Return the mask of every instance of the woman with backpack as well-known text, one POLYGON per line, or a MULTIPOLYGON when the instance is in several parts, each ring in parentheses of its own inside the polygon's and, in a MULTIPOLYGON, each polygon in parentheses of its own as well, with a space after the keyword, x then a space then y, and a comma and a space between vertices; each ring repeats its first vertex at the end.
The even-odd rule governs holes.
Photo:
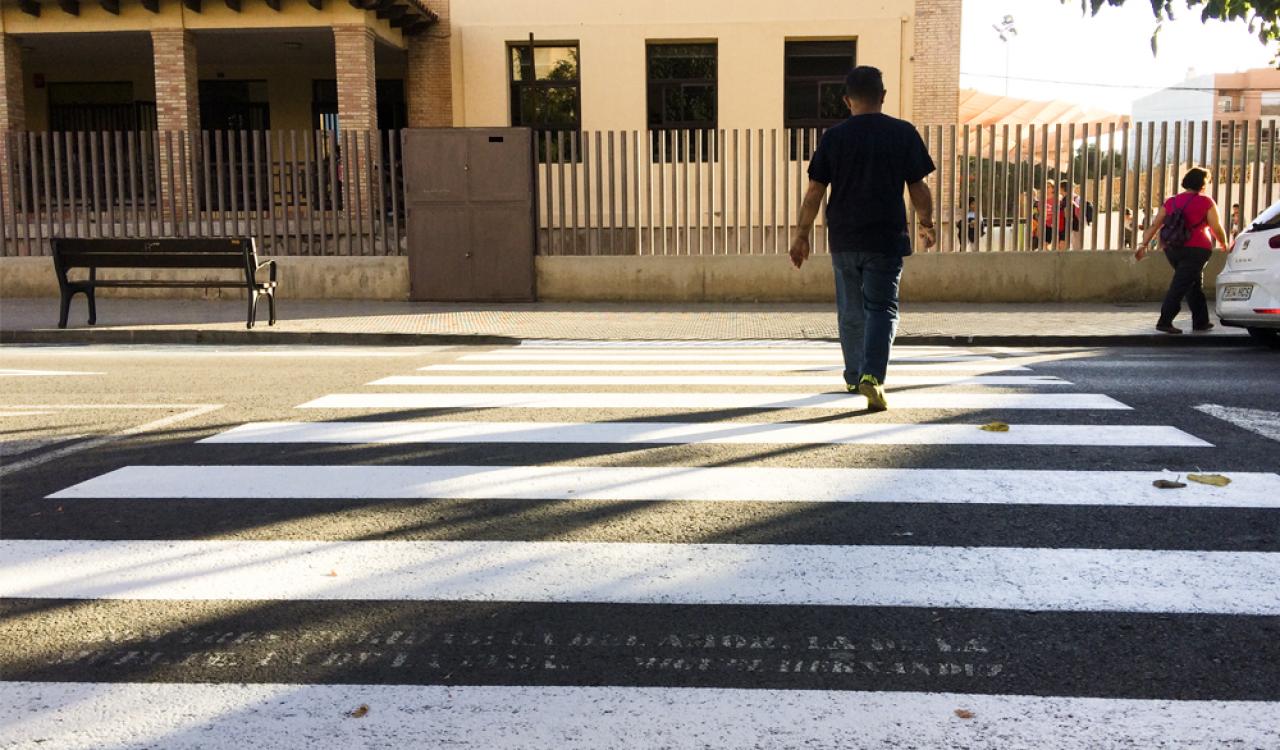
POLYGON ((1140 261, 1145 257, 1148 245, 1157 233, 1167 259, 1175 272, 1162 305, 1156 329, 1167 334, 1181 334, 1182 330, 1173 325, 1173 319, 1179 313, 1184 297, 1191 311, 1193 331, 1205 331, 1213 329, 1202 284, 1203 269, 1209 259, 1216 242, 1227 248, 1227 242, 1216 203, 1204 192, 1210 180, 1209 171, 1200 167, 1193 167, 1185 174, 1181 182, 1184 191, 1167 199, 1147 230, 1134 256, 1140 261))

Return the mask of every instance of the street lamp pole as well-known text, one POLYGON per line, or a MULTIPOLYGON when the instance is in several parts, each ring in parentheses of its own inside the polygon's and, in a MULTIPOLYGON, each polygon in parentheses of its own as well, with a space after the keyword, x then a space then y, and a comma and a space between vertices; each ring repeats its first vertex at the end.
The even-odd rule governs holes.
POLYGON ((1010 41, 1018 34, 1015 24, 1014 16, 1006 14, 999 23, 991 25, 993 29, 1003 44, 1005 53, 1004 95, 1008 97, 1009 93, 1010 65, 1010 41))

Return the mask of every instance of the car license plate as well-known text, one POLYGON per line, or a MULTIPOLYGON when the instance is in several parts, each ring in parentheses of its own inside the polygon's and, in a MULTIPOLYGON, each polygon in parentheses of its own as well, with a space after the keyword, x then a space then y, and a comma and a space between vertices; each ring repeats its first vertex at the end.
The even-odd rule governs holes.
POLYGON ((1252 285, 1229 285, 1224 288, 1222 298, 1225 301, 1241 301, 1250 299, 1252 291, 1252 285))

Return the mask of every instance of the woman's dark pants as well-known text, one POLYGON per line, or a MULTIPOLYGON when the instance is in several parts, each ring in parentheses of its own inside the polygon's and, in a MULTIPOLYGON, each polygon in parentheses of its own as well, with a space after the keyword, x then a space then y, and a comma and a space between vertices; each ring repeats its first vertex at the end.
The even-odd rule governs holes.
POLYGON ((1192 315, 1192 327, 1202 327, 1210 323, 1206 297, 1203 290, 1202 277, 1204 268, 1211 256, 1211 250, 1203 248, 1176 246, 1166 249, 1165 256, 1174 270, 1174 275, 1162 305, 1158 325, 1171 325, 1181 308, 1182 301, 1185 299, 1192 315))

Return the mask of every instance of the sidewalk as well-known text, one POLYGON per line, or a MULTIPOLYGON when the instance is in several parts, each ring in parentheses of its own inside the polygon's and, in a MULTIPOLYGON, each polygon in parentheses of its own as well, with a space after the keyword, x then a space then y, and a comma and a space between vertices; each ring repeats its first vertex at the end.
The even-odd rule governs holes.
MULTIPOLYGON (((195 343, 436 344, 455 343, 497 344, 529 339, 835 339, 837 332, 833 305, 695 305, 534 303, 530 304, 446 304, 345 301, 280 301, 280 320, 274 328, 265 325, 266 304, 261 305, 259 323, 252 331, 245 330, 245 302, 100 298, 98 325, 85 326, 87 314, 83 296, 73 302, 70 326, 65 330, 56 329, 57 299, 0 299, 0 343, 195 343)), ((900 343, 1071 346, 1247 344, 1251 340, 1242 330, 1220 327, 1206 334, 1171 336, 1153 330, 1158 304, 905 304, 898 337, 900 343)), ((1178 322, 1189 330, 1189 319, 1178 322)))

